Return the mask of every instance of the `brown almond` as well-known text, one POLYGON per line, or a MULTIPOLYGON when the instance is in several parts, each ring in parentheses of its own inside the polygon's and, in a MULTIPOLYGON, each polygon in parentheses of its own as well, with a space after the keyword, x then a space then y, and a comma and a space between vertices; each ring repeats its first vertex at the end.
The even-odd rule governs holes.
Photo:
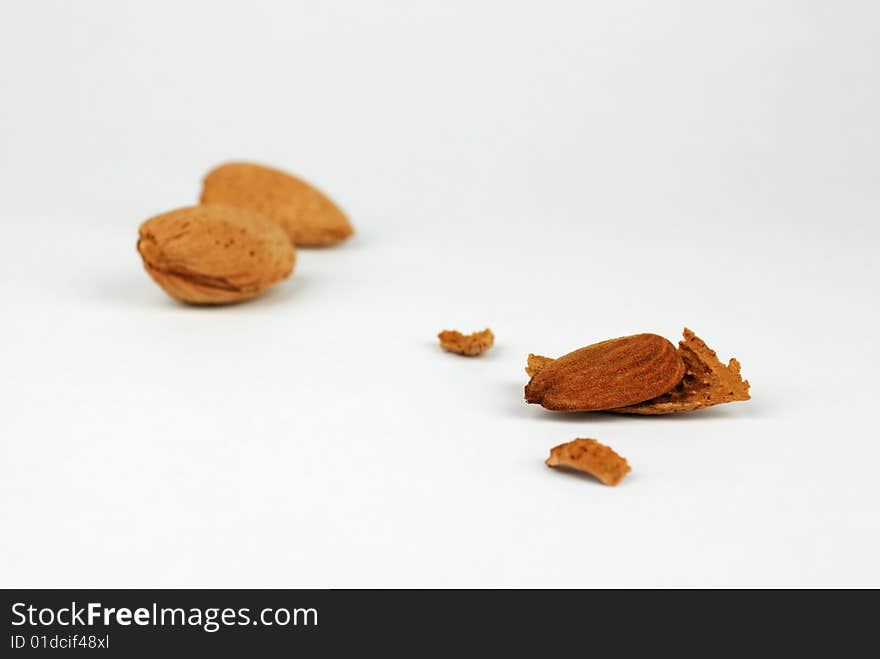
POLYGON ((657 334, 639 334, 609 340, 582 348, 548 363, 536 372, 525 388, 525 398, 528 403, 537 403, 550 410, 571 412, 607 410, 632 405, 657 397, 675 387, 685 374, 685 367, 673 344, 657 334))
POLYGON ((147 272, 161 288, 173 298, 193 304, 220 304, 241 301, 258 295, 272 284, 289 276, 295 264, 295 250, 284 231, 275 223, 253 211, 223 206, 202 205, 177 209, 154 217, 141 224, 137 246, 147 272))
POLYGON ((240 162, 232 162, 218 167, 206 174, 200 199, 203 204, 223 204, 257 211, 281 226, 296 246, 325 246, 340 242, 353 233, 353 228, 345 214, 329 197, 312 185, 288 173, 262 165, 240 162))

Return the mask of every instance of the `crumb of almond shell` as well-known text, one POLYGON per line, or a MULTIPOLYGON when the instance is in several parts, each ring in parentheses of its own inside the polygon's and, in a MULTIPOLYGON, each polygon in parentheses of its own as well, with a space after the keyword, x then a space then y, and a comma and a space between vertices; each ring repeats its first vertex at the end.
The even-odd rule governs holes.
POLYGON ((492 347, 494 343, 494 336, 490 329, 487 329, 467 335, 455 330, 444 330, 438 334, 441 348, 447 351, 466 356, 474 356, 478 355, 492 347))
POLYGON ((626 459, 619 455, 614 450, 592 438, 579 438, 554 447, 545 463, 551 467, 563 466, 591 474, 606 485, 613 486, 617 485, 631 469, 626 459))

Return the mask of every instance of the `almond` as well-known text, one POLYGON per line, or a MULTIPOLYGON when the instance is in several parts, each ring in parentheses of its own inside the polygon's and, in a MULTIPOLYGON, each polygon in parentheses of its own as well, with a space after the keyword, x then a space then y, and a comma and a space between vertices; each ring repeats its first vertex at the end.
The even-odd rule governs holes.
POLYGON ((327 196, 309 183, 280 170, 252 163, 232 162, 218 167, 207 174, 203 182, 202 204, 223 204, 257 211, 280 225, 296 246, 324 246, 338 243, 353 233, 353 228, 343 211, 327 196))
POLYGON ((605 410, 633 405, 659 396, 677 386, 685 374, 685 367, 674 345, 657 334, 638 334, 609 340, 582 348, 548 363, 537 371, 525 388, 525 398, 528 403, 537 403, 550 410, 571 412, 605 410))
POLYGON ((291 275, 295 262, 295 250, 284 231, 275 223, 253 211, 222 206, 204 205, 182 208, 153 217, 140 226, 137 247, 147 272, 172 298, 194 304, 218 304, 241 301, 256 296, 272 284, 291 275))

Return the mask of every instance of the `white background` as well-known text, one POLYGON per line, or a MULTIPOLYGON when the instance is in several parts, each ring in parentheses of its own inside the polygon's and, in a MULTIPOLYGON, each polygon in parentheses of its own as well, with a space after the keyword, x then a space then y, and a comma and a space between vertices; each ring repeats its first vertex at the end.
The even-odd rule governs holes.
POLYGON ((879 586, 878 279, 880 6, 873 2, 153 2, 3 2, 0 6, 0 309, 0 585, 9 586, 879 586), (197 199, 203 173, 224 160, 245 158, 283 167, 319 184, 349 212, 358 234, 336 249, 300 251, 295 275, 252 303, 217 309, 190 308, 171 301, 144 273, 134 246, 140 221, 197 199), (678 417, 654 418, 555 414, 522 402, 527 352, 557 355, 598 340, 649 330, 676 340, 687 324, 724 357, 739 357, 754 400, 678 417), (634 470, 617 489, 543 466, 550 447, 579 436, 598 438, 628 458, 634 470), (496 348, 473 361, 439 351, 434 336, 444 327, 472 331, 488 326, 497 334, 496 348))

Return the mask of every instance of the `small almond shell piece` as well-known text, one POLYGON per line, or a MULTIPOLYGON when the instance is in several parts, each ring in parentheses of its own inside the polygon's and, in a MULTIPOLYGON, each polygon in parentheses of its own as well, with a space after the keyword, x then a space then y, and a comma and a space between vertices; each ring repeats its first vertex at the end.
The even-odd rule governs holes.
POLYGON ((591 474, 606 485, 613 486, 617 485, 631 469, 626 459, 619 455, 612 449, 591 438, 579 438, 552 448, 549 457, 544 463, 551 467, 564 466, 591 474))
POLYGON ((216 167, 204 177, 201 202, 205 204, 223 204, 252 210, 261 213, 281 226, 296 246, 328 246, 339 242, 353 234, 353 227, 344 212, 326 195, 308 182, 280 170, 254 163, 232 162, 216 167))
POLYGON ((534 377, 534 375, 544 367, 555 360, 551 358, 533 354, 528 355, 525 371, 529 377, 534 377))
POLYGON ((295 250, 284 231, 275 223, 254 211, 217 205, 203 205, 182 208, 152 217, 140 226, 137 247, 147 272, 164 291, 177 300, 198 305, 213 305, 242 301, 260 294, 272 284, 289 276, 293 269, 296 258, 295 250))
POLYGON ((537 403, 550 410, 570 412, 607 410, 632 405, 657 397, 678 385, 685 373, 685 367, 673 344, 657 334, 639 334, 605 341, 582 348, 550 362, 537 370, 525 388, 525 398, 528 403, 537 403))
POLYGON ((494 343, 494 336, 490 329, 487 329, 467 335, 455 330, 447 330, 441 331, 438 335, 441 348, 447 351, 466 356, 474 356, 478 355, 492 347, 494 343))

